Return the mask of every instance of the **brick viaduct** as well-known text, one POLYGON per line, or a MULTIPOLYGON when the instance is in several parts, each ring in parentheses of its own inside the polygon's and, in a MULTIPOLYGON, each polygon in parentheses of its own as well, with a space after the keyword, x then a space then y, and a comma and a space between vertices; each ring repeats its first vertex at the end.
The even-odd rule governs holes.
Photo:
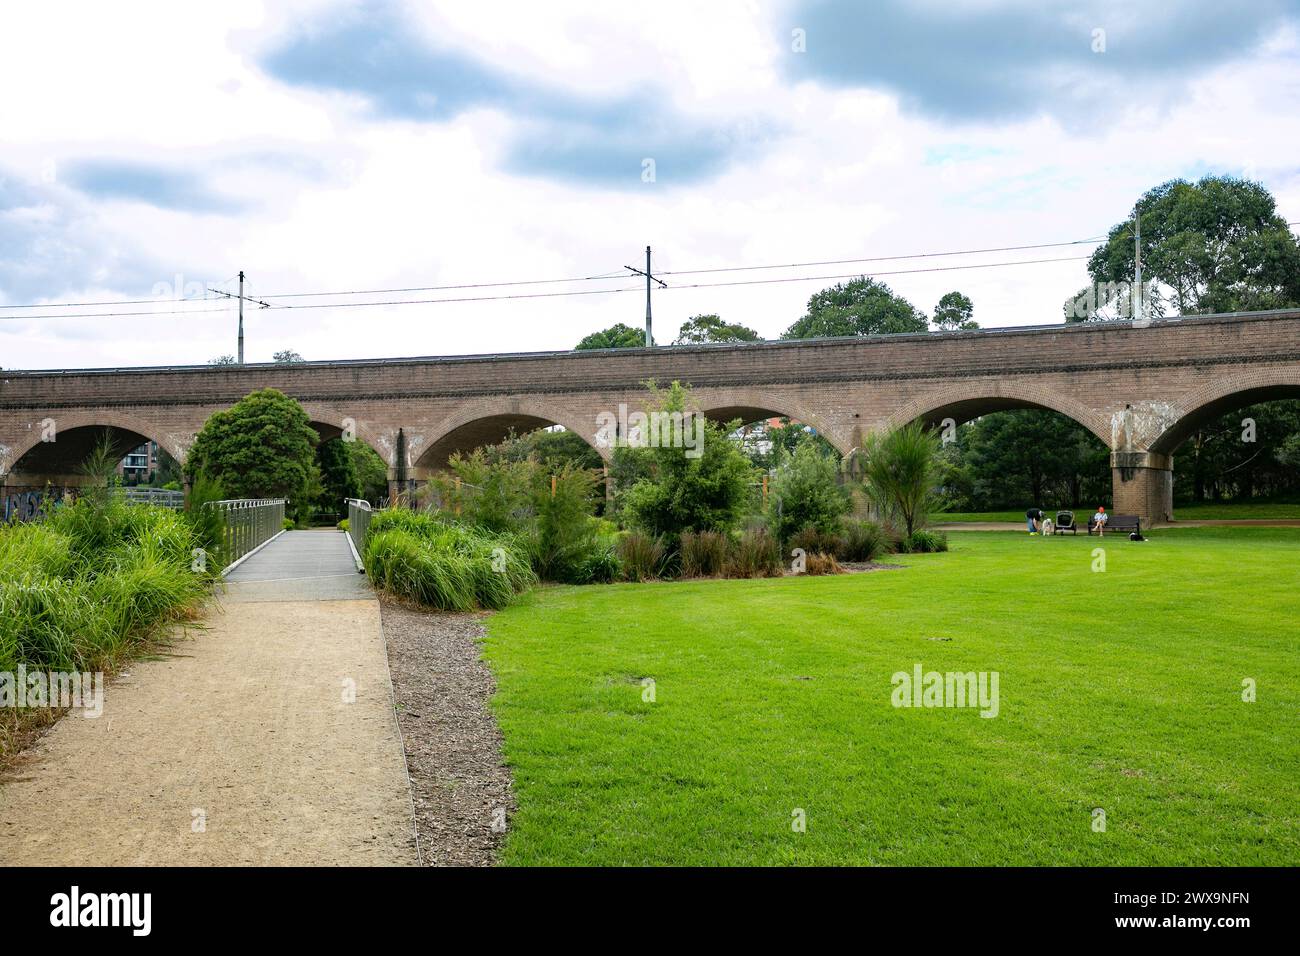
POLYGON ((754 421, 780 414, 810 424, 843 453, 850 453, 868 433, 916 420, 961 422, 995 411, 1020 407, 1049 408, 1080 422, 1112 450, 1115 512, 1138 513, 1151 522, 1172 519, 1172 455, 1202 421, 1257 401, 1300 397, 1300 311, 1157 320, 1142 328, 1122 322, 954 333, 622 350, 225 366, 0 372, 0 483, 10 486, 76 483, 77 465, 108 427, 123 452, 149 438, 181 462, 205 418, 255 389, 273 386, 299 399, 323 438, 349 431, 372 446, 389 465, 390 484, 423 481, 454 453, 544 425, 560 424, 595 443, 597 413, 644 406, 646 380, 690 382, 701 409, 714 419, 754 421))

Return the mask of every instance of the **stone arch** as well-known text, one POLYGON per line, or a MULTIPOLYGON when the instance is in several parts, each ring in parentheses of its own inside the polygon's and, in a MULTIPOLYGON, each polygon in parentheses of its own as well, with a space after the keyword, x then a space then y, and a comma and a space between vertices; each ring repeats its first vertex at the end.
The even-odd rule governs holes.
POLYGON ((1251 368, 1244 371, 1212 380, 1192 391, 1179 402, 1176 409, 1177 417, 1151 444, 1151 452, 1171 457, 1179 446, 1204 422, 1238 408, 1261 402, 1283 399, 1300 399, 1300 368, 1251 368))
POLYGON ((559 425, 577 434, 597 451, 603 460, 609 461, 610 450, 602 448, 595 441, 597 427, 595 411, 587 420, 581 421, 563 409, 545 402, 515 397, 479 399, 462 406, 442 422, 437 430, 421 446, 408 450, 411 465, 420 476, 444 468, 453 453, 500 442, 513 430, 518 434, 553 425, 559 425))
POLYGON ((35 450, 39 453, 43 445, 58 446, 58 436, 76 433, 76 441, 63 446, 62 454, 54 447, 37 462, 30 462, 47 474, 72 474, 88 452, 89 446, 94 440, 94 429, 112 429, 121 440, 114 439, 114 444, 125 447, 123 454, 146 441, 155 442, 179 464, 183 464, 193 440, 193 434, 177 435, 134 415, 111 409, 78 411, 65 414, 57 410, 47 414, 38 414, 29 422, 20 439, 0 461, 0 475, 13 473, 22 460, 35 450), (53 421, 54 442, 41 441, 45 430, 41 424, 47 418, 53 421), (69 469, 60 472, 53 468, 69 469))
POLYGON ((887 429, 900 427, 918 419, 935 425, 950 416, 959 424, 995 412, 1028 407, 1056 411, 1086 428, 1108 448, 1112 446, 1112 427, 1106 416, 1074 400, 1035 383, 1011 381, 996 381, 979 383, 960 383, 939 387, 918 396, 897 409, 884 423, 887 429))
POLYGON ((708 420, 724 424, 738 418, 745 424, 776 417, 783 417, 809 425, 842 455, 851 451, 851 442, 828 428, 822 416, 808 408, 803 402, 780 395, 777 391, 747 388, 727 389, 708 388, 696 396, 700 409, 708 420))

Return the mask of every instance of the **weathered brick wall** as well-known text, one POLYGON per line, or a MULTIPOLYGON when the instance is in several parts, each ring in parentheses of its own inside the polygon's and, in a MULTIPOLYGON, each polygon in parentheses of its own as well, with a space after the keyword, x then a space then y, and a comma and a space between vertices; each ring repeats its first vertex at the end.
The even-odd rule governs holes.
MULTIPOLYGON (((42 422, 51 418, 59 431, 104 424, 155 440, 181 460, 206 416, 260 387, 276 387, 299 399, 326 433, 347 427, 379 452, 395 474, 398 429, 404 432, 412 477, 438 466, 452 450, 497 439, 511 426, 521 429, 552 421, 593 439, 597 413, 643 406, 645 380, 690 382, 703 410, 754 418, 781 413, 815 425, 841 452, 851 450, 868 432, 918 418, 963 420, 1003 408, 1031 405, 1055 409, 1083 423, 1109 446, 1170 452, 1199 414, 1263 398, 1300 394, 1300 312, 1284 315, 1187 319, 1134 328, 1127 323, 1085 324, 1047 328, 759 344, 277 365, 0 373, 0 473, 21 472, 20 458, 39 440, 42 422)), ((1143 491, 1145 513, 1159 513, 1143 491)))

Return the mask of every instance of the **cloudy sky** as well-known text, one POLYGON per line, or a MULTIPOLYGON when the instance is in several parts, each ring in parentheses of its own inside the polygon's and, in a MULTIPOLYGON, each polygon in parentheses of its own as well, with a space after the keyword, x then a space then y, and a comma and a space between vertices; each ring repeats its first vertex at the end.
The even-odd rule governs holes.
POLYGON ((1290 222, 1300 218, 1300 4, 1281 0, 1045 3, 1034 0, 790 0, 783 2, 371 2, 86 3, 10 5, 0 47, 0 307, 0 366, 26 368, 199 363, 235 349, 234 305, 212 294, 246 269, 249 292, 275 306, 246 313, 247 360, 260 362, 289 347, 312 359, 566 349, 592 329, 644 322, 644 295, 622 267, 642 264, 647 243, 670 288, 654 294, 656 338, 669 342, 687 316, 710 311, 776 338, 830 279, 733 285, 760 279, 875 274, 926 312, 952 288, 969 294, 985 327, 1060 321, 1062 301, 1085 284, 1088 244, 932 258, 883 258, 1092 239, 1126 216, 1140 192, 1171 178, 1233 173, 1264 182, 1290 222), (849 259, 878 261, 737 272, 703 270, 849 259), (532 296, 340 308, 340 304, 491 297, 532 296), (530 285, 480 285, 594 276, 609 278, 530 285), (954 269, 1043 258, 1069 261, 954 269), (412 291, 293 297, 364 290, 412 291))

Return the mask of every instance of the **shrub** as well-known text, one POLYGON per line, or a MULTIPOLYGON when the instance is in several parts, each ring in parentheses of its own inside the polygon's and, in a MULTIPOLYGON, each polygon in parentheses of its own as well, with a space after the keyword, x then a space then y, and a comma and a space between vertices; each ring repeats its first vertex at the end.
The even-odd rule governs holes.
POLYGON ((560 463, 555 471, 548 470, 532 457, 517 457, 513 445, 502 445, 454 456, 451 462, 454 478, 441 478, 430 484, 443 516, 494 533, 509 533, 524 543, 535 571, 543 579, 580 584, 584 575, 609 562, 601 556, 612 548, 612 539, 602 539, 603 527, 595 517, 598 473, 572 462, 560 463))
POLYGON ((939 458, 940 443, 937 433, 918 421, 881 435, 873 435, 865 444, 866 454, 865 479, 868 490, 883 512, 897 515, 905 525, 905 538, 910 538, 915 530, 924 525, 928 514, 935 502, 935 486, 939 478, 939 458))
POLYGON ((694 442, 696 422, 701 422, 702 448, 698 457, 688 457, 687 449, 661 441, 657 447, 618 447, 615 452, 615 472, 620 475, 629 473, 641 475, 631 487, 621 491, 619 507, 632 527, 653 536, 664 536, 674 540, 684 531, 730 531, 738 525, 751 506, 755 493, 755 470, 722 426, 702 420, 691 406, 689 389, 676 382, 665 392, 652 388, 648 412, 675 417, 694 442))
POLYGON ((889 544, 884 530, 876 523, 869 521, 852 521, 847 523, 841 538, 841 546, 835 553, 840 560, 851 562, 872 562, 886 550, 889 544))
POLYGON ((347 518, 342 518, 337 525, 337 529, 344 532, 348 532, 350 527, 350 520, 347 518))
POLYGON ((843 568, 839 564, 834 555, 821 552, 810 552, 805 557, 804 573, 808 575, 824 575, 845 573, 843 568))
POLYGON ((600 522, 593 516, 596 479, 594 472, 566 463, 553 477, 553 492, 549 481, 543 481, 535 496, 536 523, 532 535, 532 551, 535 569, 542 578, 567 583, 579 583, 584 569, 590 570, 589 561, 609 551, 609 544, 600 541, 600 522))
POLYGON ((949 550, 948 539, 946 533, 922 529, 914 531, 907 543, 907 551, 913 553, 924 553, 945 552, 949 550))
POLYGON ((840 535, 822 531, 811 525, 792 535, 787 542, 785 550, 788 554, 797 548, 802 548, 807 555, 816 552, 830 554, 837 554, 843 546, 843 541, 840 535))
POLYGON ((225 543, 225 522, 221 511, 209 505, 224 498, 223 490, 218 482, 201 475, 193 481, 185 503, 184 515, 197 541, 197 545, 207 553, 207 559, 217 572, 226 565, 225 543))
POLYGON ((668 556, 662 538, 633 531, 620 536, 617 545, 617 554, 624 575, 628 580, 637 582, 656 579, 662 575, 666 569, 668 556))
POLYGON ((400 509, 385 509, 375 513, 367 537, 364 562, 372 582, 390 592, 441 610, 467 611, 477 607, 496 609, 506 606, 519 593, 537 581, 523 547, 510 535, 498 535, 437 519, 432 515, 400 509))
POLYGON ((788 542, 792 535, 806 528, 813 528, 825 534, 836 534, 841 527, 844 517, 852 510, 852 499, 849 490, 839 484, 836 461, 813 442, 802 442, 785 464, 779 468, 771 485, 768 508, 770 528, 780 541, 788 542))
POLYGON ((0 527, 0 671, 13 671, 19 663, 35 668, 62 670, 99 670, 111 665, 122 653, 155 635, 163 625, 191 617, 206 594, 207 583, 218 569, 209 564, 207 573, 196 573, 190 562, 198 541, 185 517, 169 509, 126 505, 105 496, 91 496, 58 508, 41 521, 0 527))
POLYGON ((745 530, 732 548, 727 570, 727 576, 745 578, 780 576, 784 570, 779 546, 775 538, 764 528, 745 530))
POLYGON ((533 518, 539 471, 536 462, 530 459, 516 461, 499 459, 490 461, 484 449, 477 449, 468 455, 454 454, 448 464, 454 476, 443 476, 430 483, 443 510, 453 514, 460 520, 491 532, 520 532, 533 518))
POLYGON ((705 531, 701 532, 683 532, 680 538, 681 575, 686 578, 709 577, 717 577, 725 572, 729 550, 729 541, 727 536, 717 532, 705 531))
POLYGON ((601 584, 613 582, 623 575, 622 564, 613 546, 605 546, 587 554, 577 568, 573 583, 580 584, 601 584))

